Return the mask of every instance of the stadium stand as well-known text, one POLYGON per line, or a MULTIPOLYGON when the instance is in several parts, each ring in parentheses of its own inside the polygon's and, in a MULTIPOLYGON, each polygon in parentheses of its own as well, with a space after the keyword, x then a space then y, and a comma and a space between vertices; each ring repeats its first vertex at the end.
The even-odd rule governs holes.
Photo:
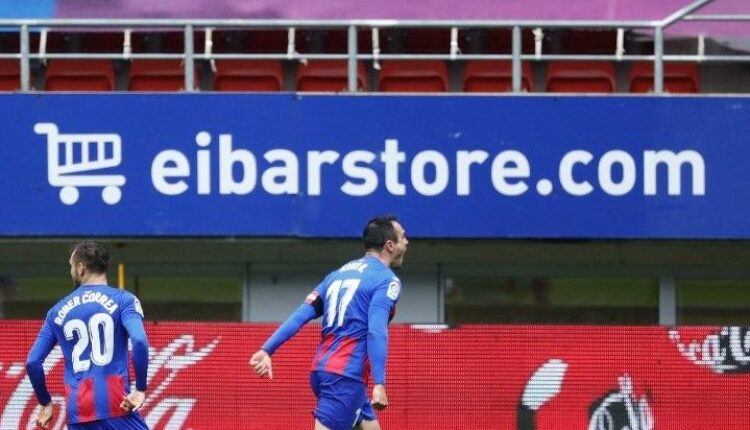
MULTIPOLYGON (((106 23, 47 27, 39 23, 28 26, 27 59, 21 58, 20 28, 0 32, 0 58, 11 61, 28 61, 28 68, 3 65, 5 81, 19 79, 19 84, 4 83, 2 91, 41 89, 51 91, 101 90, 174 91, 185 90, 184 57, 192 52, 195 68, 194 85, 186 91, 342 91, 425 92, 463 92, 646 93, 654 91, 653 59, 643 60, 657 51, 653 29, 658 25, 647 22, 594 23, 589 26, 568 26, 560 22, 519 23, 520 53, 513 53, 513 29, 507 24, 475 24, 451 28, 452 22, 417 24, 406 21, 379 26, 357 22, 356 60, 358 64, 355 88, 349 88, 346 64, 349 28, 345 22, 289 23, 250 25, 227 21, 226 25, 193 25, 192 50, 185 48, 185 24, 148 24, 133 29, 106 23), (513 89, 511 57, 521 54, 521 87, 513 89), (73 65, 55 62, 79 56, 82 69, 76 74, 73 65), (99 86, 90 83, 98 72, 101 78, 99 86), (91 60, 111 62, 109 66, 91 60), (25 81, 20 74, 30 73, 25 81)), ((747 56, 710 41, 666 37, 660 54, 664 73, 662 91, 671 93, 730 92, 747 92, 750 86, 736 76, 747 56), (713 77, 700 78, 708 68, 715 77, 717 68, 731 71, 721 86, 713 77), (734 53, 740 60, 726 59, 734 53)))
MULTIPOLYGON (((346 61, 338 60, 312 60, 305 64, 300 64, 297 69, 296 84, 297 91, 304 92, 339 92, 346 91, 348 86, 348 67, 346 61)), ((358 63, 357 83, 358 89, 368 89, 367 84, 366 71, 363 63, 358 63)))
POLYGON ((607 62, 585 61, 560 61, 550 63, 547 68, 546 87, 546 92, 567 93, 610 93, 614 92, 616 87, 615 78, 615 69, 612 63, 607 62))
MULTIPOLYGON (((697 64, 693 63, 672 63, 664 65, 664 91, 672 93, 698 93, 700 88, 699 71, 697 64)), ((642 93, 653 92, 653 84, 654 68, 653 63, 637 62, 631 65, 629 80, 629 86, 630 92, 637 93, 642 93)))
POLYGON ((115 88, 114 70, 112 62, 108 60, 71 60, 58 59, 49 61, 46 70, 44 89, 48 91, 113 91, 115 88))
MULTIPOLYGON (((179 60, 133 60, 129 68, 128 90, 133 91, 181 91, 185 89, 185 80, 183 63, 179 60)), ((195 73, 198 77, 198 70, 196 67, 195 73)))
POLYGON ((383 62, 379 78, 379 91, 386 92, 446 92, 448 89, 448 72, 446 64, 441 61, 392 60, 383 62))
MULTIPOLYGON (((512 91, 512 63, 508 61, 469 61, 465 67, 462 90, 465 92, 508 92, 512 91)), ((524 92, 531 92, 533 89, 533 73, 531 65, 527 62, 522 62, 522 68, 521 85, 524 92)))
POLYGON ((221 60, 216 62, 216 70, 213 75, 213 80, 212 89, 215 91, 250 91, 267 92, 280 91, 284 89, 284 75, 281 63, 277 60, 258 60, 254 61, 244 60, 221 60))
POLYGON ((0 91, 16 91, 20 89, 20 65, 18 61, 15 60, 3 59, 0 62, 0 91))

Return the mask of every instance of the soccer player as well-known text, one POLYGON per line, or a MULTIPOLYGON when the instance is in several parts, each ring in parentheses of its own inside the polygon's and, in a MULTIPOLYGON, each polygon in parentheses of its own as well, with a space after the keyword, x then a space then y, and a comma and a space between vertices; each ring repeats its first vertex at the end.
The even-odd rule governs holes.
POLYGON ((394 216, 387 215, 369 220, 363 231, 364 257, 349 262, 329 274, 307 297, 304 303, 291 315, 250 359, 250 364, 259 375, 272 379, 272 355, 281 345, 297 333, 307 322, 322 316, 322 337, 311 368, 310 383, 318 402, 313 413, 315 419, 315 430, 351 430, 354 425, 361 425, 364 430, 380 429, 373 408, 383 410, 388 404, 385 387, 385 371, 388 335, 387 326, 394 313, 401 289, 401 283, 390 268, 401 267, 409 241, 403 227, 394 216), (374 384, 371 402, 367 400, 366 385, 369 372, 374 384))
POLYGON ((148 360, 148 344, 143 325, 143 312, 139 300, 129 292, 108 286, 106 274, 109 263, 109 251, 103 244, 93 241, 84 241, 75 245, 69 260, 71 276, 76 289, 52 307, 27 358, 26 369, 41 408, 36 418, 37 425, 45 429, 50 428, 53 412, 51 398, 46 386, 43 362, 54 346, 60 345, 65 361, 64 381, 66 392, 66 415, 69 430, 149 430, 143 419, 136 411, 145 401, 148 360), (128 338, 131 342, 136 383, 131 392, 128 368, 128 338))

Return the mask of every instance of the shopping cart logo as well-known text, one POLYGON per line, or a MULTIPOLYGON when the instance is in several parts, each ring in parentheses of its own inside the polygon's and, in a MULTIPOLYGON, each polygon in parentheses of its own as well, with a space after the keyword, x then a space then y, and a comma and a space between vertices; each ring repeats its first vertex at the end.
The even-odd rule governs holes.
POLYGON ((73 205, 79 200, 79 187, 102 187, 102 200, 110 206, 120 202, 122 195, 120 188, 126 183, 125 175, 107 174, 98 174, 98 170, 118 167, 122 161, 122 143, 120 135, 112 133, 61 134, 55 123, 37 123, 34 127, 35 133, 47 136, 48 171, 48 182, 55 187, 61 187, 59 198, 65 205, 73 205))

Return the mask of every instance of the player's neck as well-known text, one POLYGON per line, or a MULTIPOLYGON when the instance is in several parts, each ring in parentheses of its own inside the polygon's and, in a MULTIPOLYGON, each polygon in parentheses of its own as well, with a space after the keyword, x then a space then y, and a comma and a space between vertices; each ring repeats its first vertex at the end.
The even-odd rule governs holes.
POLYGON ((107 285, 107 279, 105 274, 92 274, 88 276, 81 280, 80 286, 95 285, 107 285))
POLYGON ((370 250, 365 252, 365 256, 368 256, 373 257, 377 259, 383 263, 386 267, 390 267, 390 263, 391 263, 390 259, 383 253, 378 252, 373 250, 370 250))

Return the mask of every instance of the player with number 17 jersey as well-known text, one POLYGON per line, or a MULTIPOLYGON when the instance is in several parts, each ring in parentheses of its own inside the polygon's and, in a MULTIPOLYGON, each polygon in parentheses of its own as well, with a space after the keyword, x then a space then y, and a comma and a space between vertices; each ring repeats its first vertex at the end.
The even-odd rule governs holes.
POLYGON ((295 328, 283 326, 261 348, 271 354, 308 320, 323 316, 321 337, 312 366, 312 371, 319 370, 337 374, 365 382, 371 367, 374 383, 383 383, 385 376, 385 364, 387 353, 387 324, 394 315, 401 287, 400 281, 389 267, 374 256, 367 256, 350 262, 329 274, 307 297, 304 303, 290 320, 300 320, 298 324, 292 324, 295 328), (381 336, 372 336, 368 349, 368 330, 381 336))
MULTIPOLYGON (((372 318, 376 329, 385 332, 388 321, 393 317, 401 286, 400 282, 391 269, 375 257, 367 256, 348 263, 328 275, 307 298, 306 302, 317 307, 317 315, 323 315, 321 339, 311 369, 331 372, 366 382, 369 369, 367 340, 368 328, 372 318)), ((374 375, 376 380, 382 380, 384 376, 385 356, 380 357, 377 350, 371 352, 374 371, 381 375, 374 375)), ((378 350, 385 345, 374 345, 378 350)))
POLYGON ((41 364, 56 343, 60 345, 65 361, 64 381, 66 396, 66 414, 68 423, 73 424, 106 419, 131 414, 119 406, 131 388, 128 368, 128 338, 133 342, 133 355, 137 389, 145 392, 148 361, 148 345, 143 328, 143 311, 139 300, 129 292, 105 285, 82 285, 61 300, 49 311, 36 341, 29 354, 27 368, 41 405, 47 405, 51 399, 45 384, 41 364))

